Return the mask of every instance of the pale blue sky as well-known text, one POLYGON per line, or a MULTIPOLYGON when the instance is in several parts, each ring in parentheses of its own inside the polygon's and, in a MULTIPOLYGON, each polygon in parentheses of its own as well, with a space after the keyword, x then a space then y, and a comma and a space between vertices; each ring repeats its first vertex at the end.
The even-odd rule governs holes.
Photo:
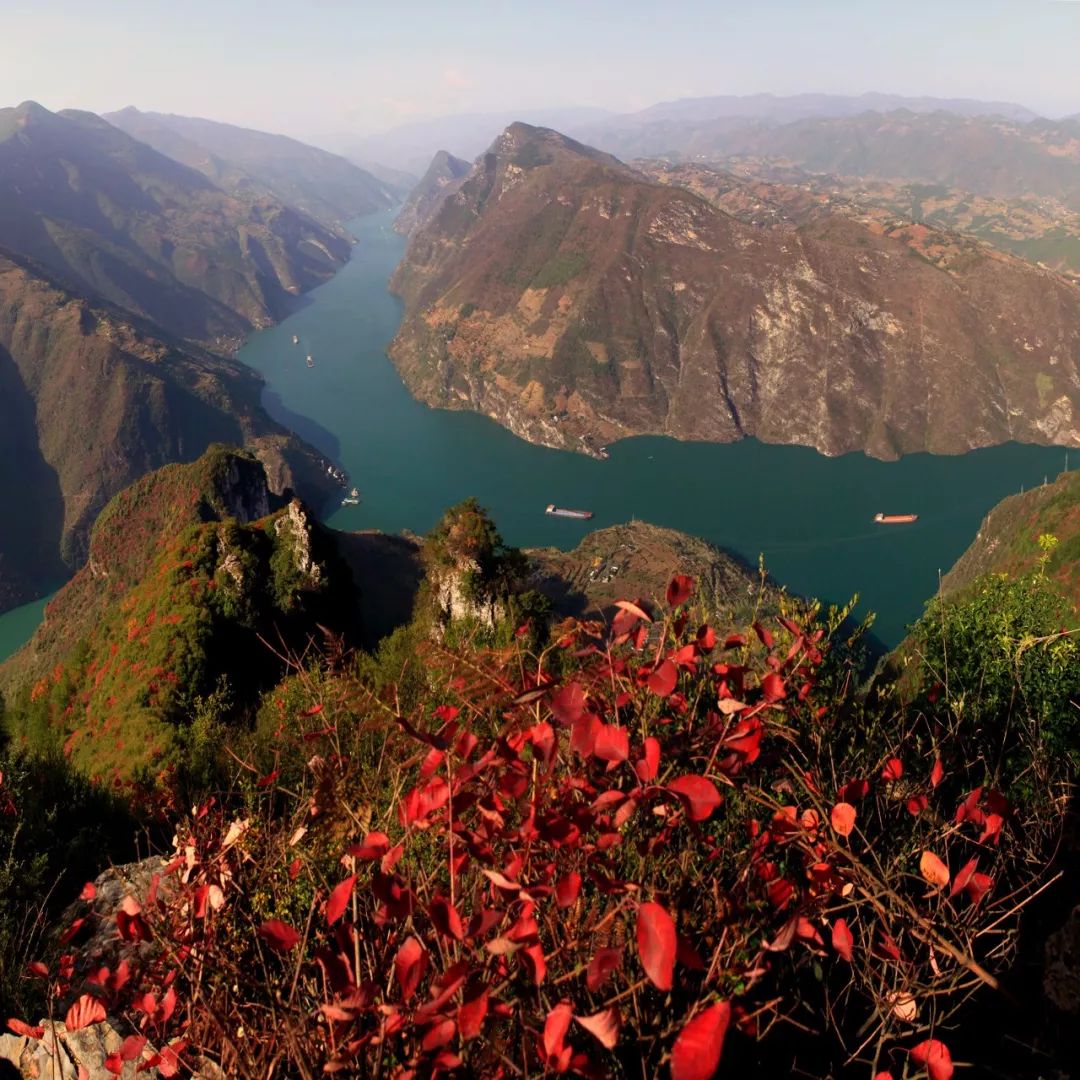
POLYGON ((1053 115, 1080 111, 1080 3, 1075 0, 711 0, 533 0, 529 3, 480 0, 374 2, 359 0, 0 0, 0 105, 32 98, 52 108, 71 106, 103 111, 131 104, 148 109, 201 115, 311 138, 328 133, 379 131, 410 119, 455 112, 584 105, 629 111, 664 99, 725 93, 882 92, 1008 99, 1053 115))

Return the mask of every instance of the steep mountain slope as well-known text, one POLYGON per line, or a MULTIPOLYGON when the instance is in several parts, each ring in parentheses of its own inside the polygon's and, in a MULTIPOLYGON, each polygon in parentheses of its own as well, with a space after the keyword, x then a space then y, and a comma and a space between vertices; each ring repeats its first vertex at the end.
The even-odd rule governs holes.
POLYGON ((172 333, 223 349, 253 327, 269 325, 286 311, 291 297, 325 281, 348 257, 349 243, 276 199, 260 196, 241 199, 227 194, 201 174, 142 144, 93 114, 70 111, 54 114, 31 102, 0 112, 0 246, 35 261, 70 286, 148 318, 172 333))
POLYGON ((408 236, 432 217, 445 198, 458 188, 471 167, 470 163, 455 157, 446 151, 438 151, 427 171, 411 192, 395 220, 394 230, 408 236))
POLYGON ((84 559, 89 526, 110 497, 144 473, 172 461, 192 460, 215 440, 250 445, 265 463, 276 491, 291 486, 318 504, 332 489, 324 461, 310 447, 269 419, 260 406, 261 379, 243 365, 179 343, 111 306, 94 303, 71 293, 28 264, 0 250, 0 489, 4 494, 4 524, 0 526, 0 611, 30 598, 69 573, 84 559))
POLYGON ((165 155, 203 173, 215 184, 238 196, 271 196, 331 226, 393 206, 395 195, 388 185, 346 159, 290 138, 200 118, 145 112, 130 107, 104 116, 107 121, 165 155))
POLYGON ((951 453, 1008 440, 1075 444, 1080 438, 1080 290, 1058 276, 956 236, 913 225, 891 229, 829 214, 799 227, 754 228, 682 189, 653 183, 615 159, 547 130, 513 124, 476 164, 461 187, 414 236, 392 283, 407 307, 390 353, 414 395, 432 405, 480 410, 532 441, 587 450, 621 436, 646 432, 725 442, 751 434, 766 441, 804 443, 834 455, 859 448, 882 458, 919 450, 951 453))
POLYGON ((1047 575, 1076 608, 1080 609, 1080 472, 1061 473, 1054 481, 1029 491, 1009 497, 994 507, 981 524, 976 538, 942 581, 942 592, 947 595, 960 592, 982 575, 996 573, 1018 576, 1034 570, 1045 557, 1047 575), (1053 537, 1057 542, 1041 542, 1039 537, 1053 537))
POLYGON ((272 636, 284 647, 304 648, 320 621, 347 628, 356 608, 348 572, 336 555, 332 541, 297 500, 287 503, 271 493, 264 469, 254 456, 216 445, 192 465, 171 465, 147 476, 117 496, 101 514, 92 533, 88 563, 49 605, 45 621, 30 644, 0 669, 0 683, 13 701, 19 688, 30 719, 21 735, 39 748, 63 742, 66 755, 83 771, 102 776, 129 776, 139 767, 165 764, 182 728, 193 721, 201 698, 215 693, 246 701, 265 681, 271 685, 282 676, 281 663, 258 635, 272 636))

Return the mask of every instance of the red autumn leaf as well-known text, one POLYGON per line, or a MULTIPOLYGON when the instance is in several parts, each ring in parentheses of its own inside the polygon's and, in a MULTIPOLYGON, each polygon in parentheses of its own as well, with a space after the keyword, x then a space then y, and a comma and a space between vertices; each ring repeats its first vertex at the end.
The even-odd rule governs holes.
POLYGON ((937 889, 945 888, 949 884, 950 874, 947 865, 936 855, 929 851, 923 851, 920 860, 919 868, 921 874, 926 881, 937 889))
POLYGON ((263 922, 259 928, 258 933, 273 951, 283 953, 291 951, 301 941, 301 935, 292 927, 280 920, 274 919, 263 922))
POLYGON ((8 1029, 19 1036, 37 1040, 44 1038, 45 1030, 43 1027, 29 1025, 23 1021, 15 1018, 10 1018, 6 1021, 8 1029))
POLYGON ((967 883, 965 890, 973 905, 977 905, 981 900, 985 894, 992 886, 993 882, 990 876, 980 872, 974 872, 967 883))
POLYGON ((464 928, 459 913, 451 902, 446 897, 435 897, 429 906, 428 913, 437 930, 444 936, 460 941, 464 939, 464 928))
POLYGON ((660 751, 660 743, 655 737, 649 736, 644 741, 644 757, 636 763, 635 770, 639 779, 643 783, 648 783, 655 779, 659 771, 660 751))
POLYGON ((950 1052, 944 1043, 935 1039, 929 1039, 912 1048, 910 1055, 913 1061, 927 1070, 930 1080, 951 1080, 954 1070, 950 1052))
POLYGON ((613 1049, 617 1043, 621 1025, 621 1017, 617 1007, 612 1007, 586 1017, 578 1016, 574 1017, 579 1024, 592 1035, 607 1049, 613 1049))
POLYGON ((62 946, 66 945, 73 940, 85 923, 85 918, 77 918, 72 923, 64 932, 59 939, 59 944, 62 946))
POLYGON ((686 802, 689 818, 693 821, 703 821, 708 819, 716 808, 722 804, 722 798, 715 785, 705 777, 691 774, 677 778, 666 785, 666 789, 679 795, 686 802))
POLYGON ((311 717, 320 714, 323 710, 324 706, 321 704, 317 704, 305 710, 301 711, 299 715, 302 717, 311 717))
POLYGON ((121 939, 128 942, 149 941, 152 937, 149 927, 141 915, 141 907, 133 897, 127 896, 124 900, 120 909, 116 914, 117 929, 121 939))
POLYGON ((675 575, 667 587, 666 599, 669 606, 673 608, 681 606, 689 599, 694 587, 694 579, 684 575, 675 575))
POLYGON ((542 948, 538 943, 524 948, 521 953, 523 962, 528 970, 532 981, 537 985, 541 985, 546 975, 547 967, 542 948))
POLYGON ((65 1017, 65 1027, 69 1032, 79 1030, 93 1024, 103 1022, 106 1018, 105 1010, 101 1001, 89 994, 82 994, 70 1007, 65 1017))
POLYGON ((612 947, 599 948, 590 961, 586 974, 586 985, 591 993, 596 993, 611 973, 621 967, 622 961, 622 950, 612 947))
POLYGON ((421 1041, 421 1052, 428 1053, 444 1046, 452 1040, 456 1031, 456 1024, 454 1020, 448 1019, 436 1023, 427 1029, 421 1041))
POLYGON ((92 901, 96 898, 97 892, 96 885, 92 882, 86 882, 79 895, 79 899, 88 902, 92 901))
POLYGON ((869 782, 864 779, 857 779, 849 782, 842 787, 838 792, 838 798, 842 801, 850 802, 857 801, 865 797, 869 793, 870 787, 869 782))
POLYGON ((989 841, 996 845, 1000 843, 1001 835, 1001 831, 1004 823, 1004 819, 1000 814, 994 813, 989 813, 986 817, 983 831, 979 838, 979 842, 982 843, 989 841))
POLYGON ((754 622, 753 628, 759 639, 766 648, 771 649, 774 644, 774 638, 771 632, 758 622, 754 622))
POLYGON ((761 687, 763 696, 766 702, 771 703, 780 700, 786 697, 786 690, 783 678, 775 672, 770 672, 761 679, 761 687))
POLYGON ((673 1045, 671 1059, 671 1080, 711 1080, 720 1063, 724 1041, 731 1014, 730 1003, 723 1001, 709 1006, 694 1017, 683 1027, 673 1045))
POLYGON ((626 729, 617 725, 607 724, 602 724, 597 731, 593 751, 596 757, 602 760, 610 762, 623 762, 629 757, 629 737, 626 729))
POLYGON ((582 881, 581 875, 575 871, 571 871, 564 875, 556 881, 555 892, 557 905, 561 908, 569 907, 576 901, 581 891, 582 881))
POLYGON ((42 961, 33 961, 27 964, 27 971, 31 976, 48 979, 49 974, 48 968, 42 961))
POLYGON ((954 897, 961 891, 965 889, 977 868, 978 862, 978 857, 974 856, 956 873, 950 892, 950 897, 954 897))
POLYGON ((917 816, 928 806, 928 797, 924 794, 910 797, 905 803, 906 811, 913 816, 917 816))
POLYGON ((675 664, 670 660, 664 660, 648 677, 647 682, 648 688, 655 694, 662 697, 667 697, 671 695, 677 683, 678 670, 675 664))
POLYGON ((640 905, 637 916, 636 933, 639 957, 646 974, 650 980, 659 990, 671 990, 677 947, 677 937, 674 923, 665 908, 655 902, 647 902, 640 905))
POLYGON ((619 600, 614 603, 616 607, 637 619, 647 622, 651 622, 652 620, 648 613, 639 604, 625 600, 619 600))
POLYGON ((546 1065, 558 1072, 566 1071, 573 1050, 565 1045, 565 1038, 573 1015, 571 1005, 567 1002, 561 1002, 548 1013, 545 1021, 542 1045, 546 1065))
POLYGON ((141 1055, 147 1043, 147 1037, 140 1035, 131 1035, 124 1039, 119 1052, 120 1056, 123 1061, 130 1061, 137 1060, 141 1055))
POLYGON ((466 995, 459 1007, 458 1014, 458 1027, 462 1040, 466 1041, 479 1036, 482 1031, 484 1021, 487 1015, 489 1002, 489 993, 486 987, 472 997, 466 995))
POLYGON ((114 1052, 106 1056, 103 1062, 104 1068, 110 1073, 117 1076, 121 1075, 124 1063, 120 1056, 119 1052, 114 1052))
POLYGON ((943 766, 940 758, 935 759, 930 774, 930 782, 932 787, 935 788, 940 784, 944 776, 943 766))
POLYGON ((854 939, 846 921, 842 918, 838 918, 832 927, 831 941, 833 948, 844 960, 851 962, 854 939))
POLYGON ((893 757, 888 760, 882 771, 881 776, 884 781, 889 782, 896 782, 903 776, 903 764, 899 758, 893 757))
POLYGON ((395 957, 395 975, 402 993, 402 1000, 407 1002, 415 993, 426 970, 428 961, 428 954, 416 937, 410 937, 400 948, 395 957))
POLYGON ((855 807, 846 802, 838 802, 830 812, 830 820, 832 827, 839 835, 846 837, 850 835, 854 829, 857 813, 855 807))
POLYGON ((389 838, 384 832, 374 831, 366 834, 362 843, 358 845, 354 845, 349 848, 349 854, 355 858, 367 861, 373 861, 380 858, 389 850, 390 844, 389 838))
POLYGON ((338 884, 331 892, 326 904, 326 917, 328 926, 331 926, 340 919, 346 910, 351 899, 357 878, 355 874, 348 877, 338 884))

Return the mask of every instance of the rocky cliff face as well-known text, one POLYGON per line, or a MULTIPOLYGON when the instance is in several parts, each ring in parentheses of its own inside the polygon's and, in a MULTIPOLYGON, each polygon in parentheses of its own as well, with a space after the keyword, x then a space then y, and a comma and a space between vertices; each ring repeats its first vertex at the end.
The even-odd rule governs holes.
POLYGON ((757 227, 738 220, 688 190, 656 184, 610 157, 549 131, 518 124, 509 127, 413 238, 392 283, 405 301, 405 316, 390 353, 414 395, 435 406, 481 410, 532 442, 588 450, 622 436, 649 432, 721 442, 752 435, 765 441, 805 443, 831 455, 859 449, 884 459, 919 450, 952 453, 1009 440, 1075 445, 1080 439, 1080 289, 1052 273, 969 241, 919 226, 886 227, 827 214, 800 225, 757 227))
POLYGON ((180 336, 227 350, 250 329, 272 324, 288 309, 290 298, 328 279, 348 259, 349 241, 264 191, 252 190, 241 197, 224 191, 196 170, 164 156, 93 114, 73 111, 54 114, 31 102, 0 112, 0 246, 35 262, 81 293, 114 303, 180 336))
POLYGON ((0 251, 0 388, 4 423, 0 424, 0 478, 6 501, 4 523, 0 528, 0 611, 16 604, 70 574, 85 558, 90 527, 99 511, 113 495, 145 473, 171 461, 193 460, 213 441, 250 446, 264 462, 274 491, 293 488, 317 505, 332 491, 326 463, 313 449, 269 419, 260 406, 261 380, 242 365, 163 338, 153 329, 110 306, 90 303, 0 251))
POLYGON ((433 159, 426 173, 409 195, 395 221, 394 230, 404 235, 409 235, 425 223, 435 214, 445 198, 457 190, 470 170, 469 163, 444 151, 439 151, 433 159))

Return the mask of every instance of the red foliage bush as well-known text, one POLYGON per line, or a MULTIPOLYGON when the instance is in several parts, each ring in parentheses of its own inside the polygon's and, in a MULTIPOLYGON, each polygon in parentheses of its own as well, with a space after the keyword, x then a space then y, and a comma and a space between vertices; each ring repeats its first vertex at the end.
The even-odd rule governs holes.
MULTIPOLYGON (((969 734, 938 717, 892 712, 871 723, 849 697, 850 672, 827 658, 825 629, 784 618, 746 638, 691 625, 686 609, 692 583, 676 577, 667 595, 672 608, 658 624, 639 603, 622 602, 612 625, 574 624, 543 654, 432 650, 427 662, 435 700, 404 716, 391 689, 378 701, 335 676, 336 701, 316 700, 297 715, 292 747, 308 758, 298 785, 281 779, 284 763, 249 787, 262 816, 236 817, 219 804, 204 803, 178 830, 174 854, 148 894, 113 915, 131 956, 85 989, 174 1057, 207 1054, 232 1075, 531 1075, 542 1072, 599 1076, 619 1068, 687 1080, 712 1076, 732 1028, 757 1039, 797 1013, 836 1033, 843 1059, 903 1070, 909 1061, 946 1080, 953 1068, 939 1030, 974 987, 997 984, 992 969, 1008 961, 1017 912, 1039 884, 1039 865, 1028 857, 1054 828, 1051 797, 1023 809, 970 778, 983 772, 969 734), (380 749, 374 776, 357 746, 375 730, 380 749)), ((73 990, 70 978, 57 980, 58 995, 73 990)))

